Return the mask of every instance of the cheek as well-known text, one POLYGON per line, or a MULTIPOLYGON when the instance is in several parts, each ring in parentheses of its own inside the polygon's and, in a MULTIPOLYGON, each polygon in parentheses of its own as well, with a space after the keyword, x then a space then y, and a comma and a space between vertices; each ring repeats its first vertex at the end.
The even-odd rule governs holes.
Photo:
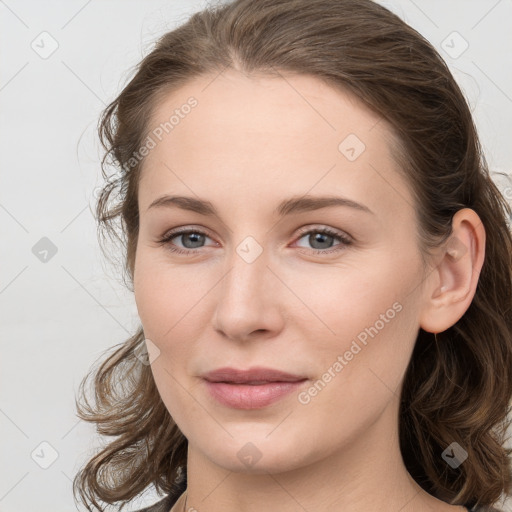
POLYGON ((134 292, 138 313, 145 331, 146 337, 155 339, 158 344, 163 344, 166 340, 170 340, 179 333, 186 332, 190 333, 194 332, 192 319, 199 309, 194 312, 194 307, 198 306, 205 293, 206 284, 196 270, 192 271, 190 266, 171 266, 160 251, 154 252, 141 250, 136 260, 134 276, 134 292))
POLYGON ((400 296, 396 297, 389 290, 374 288, 375 293, 371 296, 354 294, 351 300, 343 302, 339 308, 330 308, 330 325, 337 335, 325 334, 314 337, 306 335, 309 347, 302 346, 303 355, 309 356, 316 374, 309 387, 297 396, 298 408, 295 419, 302 418, 309 431, 324 431, 326 440, 320 443, 324 448, 311 444, 310 450, 331 449, 330 443, 344 439, 346 443, 370 426, 383 412, 391 401, 398 400, 401 384, 411 356, 417 331, 413 307, 400 296), (366 299, 359 303, 358 298, 366 299))
POLYGON ((163 402, 174 420, 181 424, 186 421, 187 416, 194 413, 194 403, 184 389, 190 387, 186 374, 186 364, 193 356, 193 340, 198 337, 198 322, 194 318, 194 306, 203 294, 190 285, 190 269, 171 268, 168 263, 164 264, 155 253, 141 250, 136 261, 134 276, 134 293, 139 316, 144 330, 144 336, 158 347, 158 355, 151 364, 151 370, 155 383, 163 402))
POLYGON ((322 338, 326 347, 331 346, 334 339, 343 340, 350 339, 379 320, 380 316, 390 310, 387 316, 393 319, 396 312, 392 305, 402 296, 401 290, 397 289, 396 282, 391 272, 387 271, 381 266, 381 272, 376 272, 370 265, 366 266, 343 268, 330 268, 325 272, 310 272, 307 280, 290 276, 293 281, 293 290, 307 309, 300 318, 307 320, 309 325, 321 328, 323 334, 322 338))
MULTIPOLYGON (((346 381, 349 386, 366 386, 368 379, 378 382, 378 378, 372 372, 390 381, 390 386, 398 382, 410 358, 418 330, 417 315, 417 295, 410 292, 415 288, 417 271, 414 264, 409 259, 409 267, 391 255, 387 258, 382 256, 378 261, 355 268, 331 269, 323 275, 317 273, 308 284, 301 280, 296 280, 294 290, 307 306, 308 310, 297 316, 296 320, 303 339, 302 351, 307 352, 314 348, 314 359, 321 377, 326 371, 344 376, 331 380, 346 381)), ((324 380, 330 380, 328 374, 324 380)))

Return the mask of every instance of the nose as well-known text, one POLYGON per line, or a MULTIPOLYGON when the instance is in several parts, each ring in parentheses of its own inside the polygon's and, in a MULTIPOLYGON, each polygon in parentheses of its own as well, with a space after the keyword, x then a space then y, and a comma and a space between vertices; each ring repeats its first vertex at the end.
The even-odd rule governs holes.
POLYGON ((247 341, 255 339, 272 337, 276 335, 283 329, 284 321, 282 296, 283 286, 268 265, 265 250, 253 262, 248 262, 234 250, 230 263, 230 269, 217 287, 217 303, 213 317, 213 325, 215 330, 227 338, 237 341, 247 341))

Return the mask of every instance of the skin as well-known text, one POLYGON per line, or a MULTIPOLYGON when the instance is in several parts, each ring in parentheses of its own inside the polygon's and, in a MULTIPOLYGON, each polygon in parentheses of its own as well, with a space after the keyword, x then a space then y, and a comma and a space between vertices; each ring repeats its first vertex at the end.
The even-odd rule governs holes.
POLYGON ((189 442, 187 509, 201 512, 262 511, 272 503, 271 510, 367 512, 368 510, 403 512, 466 510, 445 503, 424 492, 406 472, 398 445, 398 396, 420 326, 429 332, 440 332, 454 324, 471 305, 484 257, 485 233, 476 212, 465 208, 452 221, 458 254, 450 256, 440 247, 432 267, 424 268, 417 243, 417 224, 412 193, 389 153, 394 138, 387 124, 349 95, 331 88, 310 75, 248 76, 232 70, 217 76, 203 76, 170 93, 156 108, 151 120, 151 127, 164 121, 192 95, 199 103, 147 155, 139 188, 140 227, 134 273, 135 298, 146 338, 159 349, 158 357, 150 365, 163 402, 189 442), (200 375, 223 366, 266 366, 309 377, 301 392, 320 379, 357 337, 397 303, 402 307, 307 405, 298 400, 298 392, 256 411, 233 409, 212 400, 200 375), (280 201, 295 196, 339 195, 367 206, 373 214, 343 205, 279 217, 273 212, 280 201), (207 216, 175 207, 147 207, 162 194, 184 195, 211 201, 219 216, 207 216), (157 242, 174 227, 196 228, 208 234, 202 245, 178 235, 164 246, 157 242), (337 148, 348 134, 356 134, 367 148, 352 162, 337 148), (250 264, 237 253, 237 247, 250 235, 264 251, 250 264), (315 228, 329 227, 353 238, 350 245, 329 236, 322 245, 315 245, 315 228), (244 464, 236 453, 250 442, 261 458, 252 465, 244 464), (194 251, 191 255, 171 253, 170 246, 194 251), (314 232, 301 235, 303 226, 314 232))

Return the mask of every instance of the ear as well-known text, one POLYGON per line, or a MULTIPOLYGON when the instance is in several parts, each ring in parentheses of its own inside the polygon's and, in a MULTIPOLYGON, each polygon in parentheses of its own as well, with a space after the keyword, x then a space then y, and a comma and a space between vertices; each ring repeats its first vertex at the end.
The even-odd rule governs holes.
POLYGON ((485 256, 485 230, 480 218, 474 210, 466 208, 458 211, 452 219, 452 235, 440 249, 441 253, 440 261, 427 277, 427 281, 424 287, 423 306, 420 317, 420 327, 427 332, 436 333, 442 332, 455 324, 464 314, 472 302, 485 256))

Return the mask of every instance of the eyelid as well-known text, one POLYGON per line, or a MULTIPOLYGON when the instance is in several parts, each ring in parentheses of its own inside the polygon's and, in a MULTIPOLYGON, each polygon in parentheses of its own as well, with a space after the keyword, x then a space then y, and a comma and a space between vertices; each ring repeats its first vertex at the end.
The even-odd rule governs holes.
POLYGON ((197 227, 193 225, 188 225, 171 229, 165 232, 157 241, 160 245, 161 244, 169 243, 169 240, 183 234, 194 233, 198 233, 203 235, 215 241, 215 239, 206 228, 202 227, 197 227))
POLYGON ((320 224, 312 224, 299 228, 298 234, 299 238, 308 233, 314 231, 324 231, 328 232, 333 236, 337 236, 344 239, 348 241, 355 242, 354 238, 346 232, 326 225, 320 224))
MULTIPOLYGON (((311 224, 299 228, 296 236, 301 236, 315 230, 322 231, 330 231, 337 236, 345 237, 353 241, 354 241, 353 237, 346 232, 323 224, 311 224)), ((164 233, 161 238, 169 238, 171 235, 176 236, 180 234, 194 231, 206 235, 210 238, 214 239, 214 238, 207 229, 201 226, 190 225, 174 228, 169 230, 164 233)))
MULTIPOLYGON (((335 249, 339 246, 349 246, 355 241, 352 236, 345 232, 327 225, 317 224, 311 224, 300 228, 295 236, 293 243, 295 243, 307 234, 313 232, 320 232, 336 238, 341 242, 330 249, 312 249, 300 248, 308 252, 318 254, 328 254, 341 251, 343 249, 335 249)), ((196 227, 193 225, 186 225, 168 230, 157 242, 161 246, 170 245, 170 240, 180 235, 190 233, 199 233, 215 241, 215 238, 209 235, 209 231, 203 227, 196 227)), ((204 248, 191 249, 176 247, 167 249, 172 252, 181 253, 183 254, 190 255, 198 253, 198 249, 204 248)))

